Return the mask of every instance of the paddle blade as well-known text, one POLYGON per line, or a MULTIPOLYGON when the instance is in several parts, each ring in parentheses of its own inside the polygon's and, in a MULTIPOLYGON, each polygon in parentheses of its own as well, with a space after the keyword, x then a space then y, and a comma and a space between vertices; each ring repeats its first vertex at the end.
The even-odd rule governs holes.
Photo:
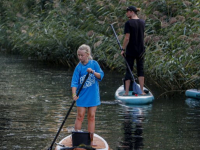
POLYGON ((136 82, 133 82, 133 92, 137 94, 142 94, 142 91, 139 86, 136 82))

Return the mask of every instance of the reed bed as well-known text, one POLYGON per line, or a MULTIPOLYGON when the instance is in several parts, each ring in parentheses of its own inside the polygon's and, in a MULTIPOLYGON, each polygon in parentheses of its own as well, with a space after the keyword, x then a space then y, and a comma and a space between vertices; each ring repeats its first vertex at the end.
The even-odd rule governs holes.
POLYGON ((0 1, 0 44, 2 52, 19 54, 28 58, 65 65, 67 67, 74 67, 78 62, 76 54, 76 50, 81 44, 85 43, 91 46, 94 58, 104 67, 123 73, 125 72, 125 63, 120 55, 120 51, 109 24, 113 23, 121 42, 124 36, 123 31, 124 24, 127 19, 125 15, 126 6, 133 5, 141 7, 141 11, 138 16, 146 21, 145 36, 146 55, 145 56, 145 75, 150 78, 159 86, 166 91, 183 90, 190 88, 200 88, 200 30, 199 26, 200 22, 200 5, 198 0, 189 1, 175 0, 149 0, 143 1, 137 0, 133 1, 123 0, 95 0, 91 1, 83 0, 23 0, 19 1, 9 0, 0 1))

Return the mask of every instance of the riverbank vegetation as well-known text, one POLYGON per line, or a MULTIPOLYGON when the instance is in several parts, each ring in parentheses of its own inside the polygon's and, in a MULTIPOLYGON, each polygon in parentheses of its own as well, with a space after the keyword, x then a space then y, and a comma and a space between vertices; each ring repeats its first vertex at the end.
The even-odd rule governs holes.
POLYGON ((74 67, 78 62, 76 54, 76 50, 81 44, 85 43, 91 46, 93 54, 95 60, 98 60, 101 65, 112 70, 118 71, 123 73, 125 70, 125 63, 120 55, 120 51, 110 26, 111 23, 115 23, 114 26, 121 42, 123 39, 123 30, 124 24, 127 19, 125 15, 125 10, 127 6, 134 5, 142 9, 138 16, 146 21, 145 38, 146 53, 145 70, 145 74, 155 82, 155 83, 166 91, 181 90, 200 87, 200 22, 200 4, 198 0, 187 1, 177 0, 147 0, 143 1, 137 0, 133 1, 123 0, 95 0, 91 1, 85 0, 24 0, 17 1, 11 0, 0 1, 0 44, 2 52, 19 54, 28 58, 46 61, 64 65, 68 67, 74 67))

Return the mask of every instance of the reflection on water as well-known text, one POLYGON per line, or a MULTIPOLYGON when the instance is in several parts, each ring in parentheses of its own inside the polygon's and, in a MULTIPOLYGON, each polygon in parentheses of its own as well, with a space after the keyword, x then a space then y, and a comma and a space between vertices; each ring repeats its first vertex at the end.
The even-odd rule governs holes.
POLYGON ((124 133, 124 135, 122 139, 119 143, 119 146, 116 148, 119 150, 136 150, 143 149, 144 145, 143 140, 144 140, 143 135, 143 123, 145 122, 145 118, 148 113, 151 109, 152 105, 141 105, 137 106, 133 105, 120 105, 123 107, 123 111, 122 113, 124 118, 124 122, 122 122, 122 129, 124 133))
POLYGON ((200 100, 195 99, 191 98, 187 98, 186 101, 185 101, 187 105, 191 108, 194 108, 197 107, 195 108, 200 107, 200 100))
MULTIPOLYGON (((57 132, 68 110, 72 103, 71 96, 71 91, 70 84, 73 71, 62 67, 43 64, 33 61, 27 61, 17 57, 7 56, 0 55, 0 150, 17 149, 30 149, 45 150, 49 147, 57 132)), ((152 105, 142 106, 129 106, 117 104, 114 98, 114 93, 121 84, 122 75, 115 72, 105 71, 105 76, 102 82, 100 82, 100 92, 102 104, 97 108, 96 119, 96 133, 102 136, 108 143, 112 150, 121 149, 131 150, 132 149, 152 149, 156 150, 165 149, 200 149, 200 108, 199 101, 186 100, 184 95, 175 98, 161 99, 163 98, 156 99, 152 105)), ((58 137, 57 142, 69 134, 68 132, 69 128, 73 128, 76 115, 76 107, 74 107, 67 119, 63 128, 58 137)), ((160 94, 155 86, 148 84, 154 94, 155 98, 160 94)), ((87 129, 87 118, 83 123, 83 130, 87 129)))

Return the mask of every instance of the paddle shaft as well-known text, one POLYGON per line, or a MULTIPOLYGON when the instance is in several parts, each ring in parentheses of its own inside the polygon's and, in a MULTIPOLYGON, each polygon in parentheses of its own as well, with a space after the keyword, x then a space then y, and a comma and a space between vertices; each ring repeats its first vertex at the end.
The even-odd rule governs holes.
MULTIPOLYGON (((123 57, 125 61, 125 62, 130 73, 134 82, 135 82, 135 80, 133 74, 127 61, 123 53, 123 57)), ((112 24, 110 25, 112 29, 117 40, 119 46, 122 52, 123 49, 119 41, 118 37, 112 24)))
MULTIPOLYGON (((68 111, 66 116, 65 117, 65 118, 62 123, 53 141, 51 145, 48 149, 48 150, 52 150, 54 144, 63 126, 71 111, 76 101, 73 100, 73 101, 68 111)), ((88 73, 85 78, 77 94, 77 98, 78 97, 86 81, 89 76, 89 73, 88 73)))

